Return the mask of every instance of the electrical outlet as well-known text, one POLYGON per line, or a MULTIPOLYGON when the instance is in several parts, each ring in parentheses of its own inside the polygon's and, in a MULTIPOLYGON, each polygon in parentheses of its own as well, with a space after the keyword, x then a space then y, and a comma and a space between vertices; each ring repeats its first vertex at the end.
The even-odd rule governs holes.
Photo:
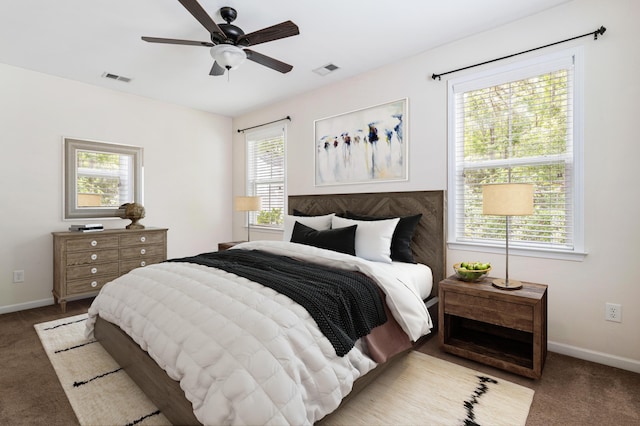
POLYGON ((24 270, 16 270, 14 271, 13 272, 13 282, 16 283, 20 283, 24 282, 24 270))
POLYGON ((605 320, 610 321, 617 322, 621 322, 622 314, 622 307, 620 304, 610 303, 606 303, 605 308, 605 320))

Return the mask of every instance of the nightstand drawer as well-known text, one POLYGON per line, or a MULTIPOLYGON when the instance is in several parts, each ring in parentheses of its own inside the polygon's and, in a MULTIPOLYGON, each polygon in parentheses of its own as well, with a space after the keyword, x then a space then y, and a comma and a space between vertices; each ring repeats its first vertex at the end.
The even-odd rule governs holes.
POLYGON ((452 291, 445 292, 445 300, 443 304, 446 314, 448 314, 492 324, 529 332, 533 331, 533 306, 514 303, 497 300, 484 297, 473 296, 452 291))

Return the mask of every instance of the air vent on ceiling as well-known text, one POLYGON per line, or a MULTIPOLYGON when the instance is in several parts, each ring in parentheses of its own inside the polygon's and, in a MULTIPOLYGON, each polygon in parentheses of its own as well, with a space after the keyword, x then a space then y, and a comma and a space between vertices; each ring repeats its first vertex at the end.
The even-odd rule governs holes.
POLYGON ((102 77, 114 80, 122 81, 127 83, 131 81, 131 78, 117 75, 112 73, 104 72, 102 75, 102 77))
POLYGON ((319 75, 324 76, 339 69, 339 67, 331 63, 330 63, 315 69, 312 71, 319 75))

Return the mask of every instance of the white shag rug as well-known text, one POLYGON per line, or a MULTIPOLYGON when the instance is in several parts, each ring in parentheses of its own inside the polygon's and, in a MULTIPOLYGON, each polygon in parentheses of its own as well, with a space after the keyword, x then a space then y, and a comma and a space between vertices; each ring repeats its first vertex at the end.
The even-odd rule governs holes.
MULTIPOLYGON (((419 425, 525 425, 534 391, 525 387, 414 351, 393 364, 360 393, 322 421, 322 425, 419 425)), ((171 424, 109 355, 99 343, 84 339, 85 314, 34 325, 39 337, 81 425, 166 425, 171 424)))

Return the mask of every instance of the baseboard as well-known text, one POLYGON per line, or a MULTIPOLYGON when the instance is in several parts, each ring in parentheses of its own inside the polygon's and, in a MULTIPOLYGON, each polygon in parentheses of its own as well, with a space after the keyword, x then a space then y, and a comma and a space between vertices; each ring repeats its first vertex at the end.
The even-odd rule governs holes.
POLYGON ((3 306, 0 307, 0 314, 15 312, 30 309, 37 308, 47 306, 54 304, 54 300, 52 297, 45 299, 37 300, 19 304, 3 306))
POLYGON ((625 370, 637 373, 640 373, 640 361, 595 351, 555 342, 548 341, 548 350, 554 352, 580 359, 597 363, 625 370))

